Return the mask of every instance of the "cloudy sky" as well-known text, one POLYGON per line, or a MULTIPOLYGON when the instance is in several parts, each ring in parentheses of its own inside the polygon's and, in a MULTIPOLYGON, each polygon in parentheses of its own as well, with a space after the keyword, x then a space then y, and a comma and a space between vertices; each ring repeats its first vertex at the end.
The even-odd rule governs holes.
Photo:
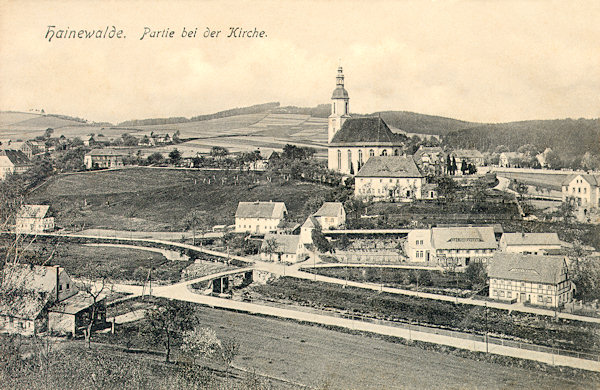
POLYGON ((0 110, 23 110, 44 108, 47 112, 80 116, 89 120, 116 122, 136 118, 198 115, 248 105, 278 100, 283 105, 311 106, 328 102, 335 83, 336 68, 340 60, 344 68, 352 112, 365 113, 381 110, 406 110, 473 121, 494 122, 534 119, 600 117, 600 1, 439 1, 431 2, 325 1, 313 2, 143 2, 23 1, 0 0, 0 110), (57 29, 103 29, 114 26, 124 30, 125 39, 45 39, 49 24, 57 29), (226 38, 229 27, 265 30, 266 39, 226 38), (141 38, 145 26, 157 31, 169 28, 175 32, 173 38, 141 38), (206 28, 222 31, 217 39, 200 37, 206 28), (182 28, 199 30, 197 38, 181 38, 182 28))

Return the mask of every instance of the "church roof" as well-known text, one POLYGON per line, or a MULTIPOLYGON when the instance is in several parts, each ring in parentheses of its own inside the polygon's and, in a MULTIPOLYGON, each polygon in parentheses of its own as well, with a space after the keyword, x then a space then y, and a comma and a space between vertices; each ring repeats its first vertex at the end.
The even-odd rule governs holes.
POLYGON ((347 91, 344 87, 340 86, 339 86, 333 91, 332 98, 332 99, 343 98, 348 99, 349 97, 349 95, 347 91))
POLYGON ((374 156, 369 158, 357 174, 356 177, 369 177, 402 178, 418 178, 423 177, 419 171, 414 161, 412 156, 374 156))
POLYGON ((334 136, 330 144, 336 146, 351 144, 378 145, 382 144, 387 145, 401 145, 407 139, 405 135, 393 133, 383 119, 376 117, 362 117, 360 118, 350 118, 345 121, 341 129, 334 136))

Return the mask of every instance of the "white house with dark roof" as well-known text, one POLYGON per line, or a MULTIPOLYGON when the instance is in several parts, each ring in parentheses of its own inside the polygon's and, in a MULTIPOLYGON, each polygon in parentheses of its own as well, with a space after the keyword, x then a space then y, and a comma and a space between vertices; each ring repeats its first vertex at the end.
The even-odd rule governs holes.
POLYGON ((499 300, 521 302, 550 307, 557 307, 572 300, 574 287, 570 279, 567 263, 564 256, 530 255, 515 253, 497 252, 490 262, 488 271, 489 287, 489 297, 499 300))
POLYGON ((15 223, 15 232, 23 234, 31 234, 40 233, 53 230, 55 226, 54 221, 54 217, 48 216, 49 209, 49 205, 23 205, 20 209, 16 216, 15 223))
POLYGON ((421 262, 433 266, 466 266, 471 262, 479 262, 486 263, 493 255, 497 248, 493 227, 488 226, 482 227, 462 226, 460 227, 437 227, 429 229, 416 229, 409 232, 405 246, 405 250, 410 262, 421 262))
POLYGON ((336 86, 332 95, 332 108, 328 124, 328 168, 344 174, 356 174, 367 161, 373 156, 400 155, 407 137, 402 134, 393 133, 385 122, 379 117, 364 117, 352 118, 349 113, 349 95, 344 86, 344 75, 341 67, 339 67, 336 79, 336 86))
POLYGON ((324 202, 322 206, 312 215, 319 223, 322 229, 324 230, 337 228, 344 225, 346 221, 346 213, 342 203, 340 202, 324 202))
POLYGON ((287 214, 287 209, 284 202, 239 202, 235 217, 235 232, 240 233, 244 232, 261 235, 276 231, 279 224, 283 221, 287 214))
POLYGON ((19 150, 0 150, 0 180, 4 180, 9 174, 21 174, 25 172, 33 166, 33 165, 25 153, 19 150))
POLYGON ((392 199, 404 201, 409 201, 422 198, 422 188, 425 183, 425 179, 418 169, 414 161, 412 156, 377 156, 368 160, 355 177, 355 196, 359 198, 371 198, 374 200, 379 200, 392 199))
POLYGON ((471 163, 476 167, 480 167, 484 165, 484 157, 482 153, 475 149, 458 149, 451 152, 451 155, 456 161, 459 172, 461 167, 463 160, 468 164, 471 163))
POLYGON ((84 157, 84 163, 87 169, 91 169, 112 168, 120 167, 124 165, 123 158, 127 156, 126 152, 108 148, 103 149, 94 149, 86 154, 84 157))
POLYGON ((275 234, 268 233, 265 236, 260 249, 260 256, 263 261, 272 261, 294 263, 299 261, 304 251, 304 246, 299 235, 275 234))
POLYGON ((562 246, 557 234, 558 233, 504 233, 499 242, 499 250, 505 252, 529 254, 543 254, 550 251, 560 250, 562 246))
POLYGON ((600 207, 600 174, 574 174, 568 176, 562 183, 562 198, 564 202, 569 198, 574 198, 578 206, 588 210, 594 208, 600 207))

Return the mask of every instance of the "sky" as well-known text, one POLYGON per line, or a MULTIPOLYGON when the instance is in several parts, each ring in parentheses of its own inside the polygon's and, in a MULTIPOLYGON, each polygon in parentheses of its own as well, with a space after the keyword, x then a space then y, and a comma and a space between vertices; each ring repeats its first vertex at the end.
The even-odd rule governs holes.
POLYGON ((310 2, 288 1, 173 1, 169 2, 127 1, 26 1, 0 0, 0 110, 44 109, 48 113, 72 115, 94 121, 116 122, 153 117, 192 116, 260 103, 278 101, 283 105, 310 106, 328 103, 335 85, 336 66, 343 65, 351 111, 358 114, 386 110, 403 110, 481 122, 504 122, 517 120, 600 117, 600 1, 322 1, 310 2), (46 37, 50 24, 54 30, 121 29, 125 38, 64 39, 46 37), (227 38, 230 26, 266 32, 264 38, 227 38), (145 27, 154 31, 173 30, 173 38, 141 38, 145 27), (182 29, 198 29, 197 37, 181 38, 182 29), (222 31, 217 38, 203 38, 206 29, 222 31))

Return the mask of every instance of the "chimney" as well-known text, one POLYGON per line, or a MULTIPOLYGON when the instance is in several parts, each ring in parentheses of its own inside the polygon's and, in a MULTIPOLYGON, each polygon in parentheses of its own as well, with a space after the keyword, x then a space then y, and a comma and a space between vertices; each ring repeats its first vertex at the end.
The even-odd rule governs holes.
POLYGON ((57 302, 60 300, 59 297, 59 286, 60 280, 59 282, 60 266, 58 265, 55 266, 56 276, 56 300, 57 302))

